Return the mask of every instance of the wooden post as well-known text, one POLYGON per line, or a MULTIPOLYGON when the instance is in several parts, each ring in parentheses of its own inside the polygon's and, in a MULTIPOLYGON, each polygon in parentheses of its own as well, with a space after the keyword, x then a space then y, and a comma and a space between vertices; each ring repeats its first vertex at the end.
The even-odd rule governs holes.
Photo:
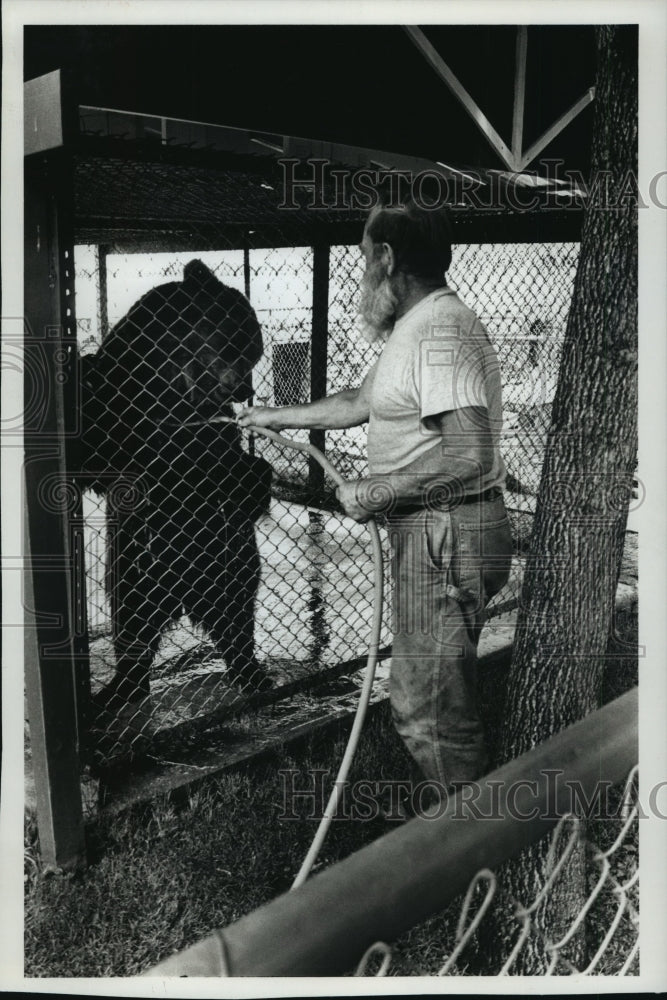
MULTIPOLYGON (((313 290, 311 347, 310 400, 316 400, 326 396, 327 388, 328 313, 330 248, 328 244, 316 244, 313 249, 313 290)), ((309 461, 309 487, 312 494, 321 494, 324 486, 324 472, 321 466, 310 456, 309 461)), ((309 434, 310 443, 324 453, 325 449, 325 430, 311 430, 309 434)))
POLYGON ((243 249, 243 259, 244 281, 244 293, 246 298, 250 301, 250 283, 251 275, 249 251, 248 245, 245 245, 243 249))
POLYGON ((108 298, 108 287, 107 258, 109 247, 106 245, 98 245, 97 250, 97 268, 98 314, 100 337, 102 343, 107 338, 109 331, 108 298))
POLYGON ((45 865, 68 869, 79 865, 85 856, 79 761, 79 712, 83 715, 87 689, 87 644, 85 630, 85 590, 82 577, 81 538, 76 526, 81 501, 67 475, 67 454, 77 438, 77 361, 74 310, 74 262, 66 195, 72 175, 61 150, 29 156, 25 162, 25 370, 26 390, 24 491, 27 611, 25 673, 41 852, 45 865))
MULTIPOLYGON (((247 242, 243 249, 244 295, 250 303, 250 283, 251 279, 250 258, 250 252, 247 242)), ((247 444, 249 454, 255 455, 255 436, 249 433, 247 444)), ((254 390, 247 403, 248 406, 254 406, 254 390)))

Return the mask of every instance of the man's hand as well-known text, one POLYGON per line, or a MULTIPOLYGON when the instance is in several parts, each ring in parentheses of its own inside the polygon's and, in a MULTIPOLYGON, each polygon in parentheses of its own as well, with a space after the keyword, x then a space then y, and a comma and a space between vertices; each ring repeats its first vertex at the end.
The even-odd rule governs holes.
POLYGON ((346 514, 358 522, 362 523, 368 521, 372 516, 372 512, 360 503, 358 499, 360 492, 360 487, 364 480, 357 480, 344 483, 336 489, 336 496, 344 509, 346 514))
POLYGON ((239 413, 237 417, 237 422, 240 427, 254 426, 279 431, 291 426, 280 417, 281 409, 279 408, 255 406, 256 407, 249 407, 239 413))

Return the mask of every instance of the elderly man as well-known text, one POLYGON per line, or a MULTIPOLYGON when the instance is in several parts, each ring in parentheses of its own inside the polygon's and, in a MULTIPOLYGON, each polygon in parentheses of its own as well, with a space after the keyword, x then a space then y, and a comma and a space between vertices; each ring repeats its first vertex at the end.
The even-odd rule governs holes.
POLYGON ((443 788, 475 779, 485 772, 487 762, 484 735, 477 704, 476 653, 485 604, 508 580, 513 545, 502 495, 505 473, 499 450, 501 419, 501 383, 497 357, 482 324, 444 280, 451 261, 451 234, 445 209, 425 210, 411 202, 374 208, 367 221, 361 246, 366 263, 360 312, 367 340, 385 339, 383 353, 359 386, 308 404, 278 408, 248 408, 238 422, 272 428, 345 428, 368 422, 369 476, 338 488, 338 497, 347 514, 359 522, 382 510, 386 512, 393 553, 394 627, 390 687, 392 714, 397 729, 424 776, 443 788))

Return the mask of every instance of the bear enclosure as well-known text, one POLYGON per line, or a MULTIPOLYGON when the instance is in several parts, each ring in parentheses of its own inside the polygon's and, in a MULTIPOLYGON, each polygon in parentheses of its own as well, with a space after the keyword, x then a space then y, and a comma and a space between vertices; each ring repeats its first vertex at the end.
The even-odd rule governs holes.
MULTIPOLYGON (((228 718, 307 695, 322 716, 328 683, 344 677, 347 693, 357 694, 368 642, 372 608, 372 566, 365 528, 342 515, 330 480, 311 457, 225 425, 204 423, 214 411, 192 408, 193 356, 180 333, 184 313, 174 304, 193 260, 251 306, 263 339, 263 352, 252 369, 252 402, 263 406, 306 402, 359 384, 380 350, 367 345, 355 330, 363 258, 358 248, 365 212, 331 206, 282 208, 284 175, 280 155, 297 157, 299 177, 317 150, 294 152, 277 137, 81 107, 68 119, 62 147, 30 150, 26 160, 26 294, 28 377, 25 492, 31 570, 26 577, 26 606, 36 612, 27 640, 27 684, 32 758, 43 847, 55 863, 67 863, 81 848, 81 776, 126 778, 149 759, 177 760, 195 747, 210 747, 223 765, 226 751, 219 728, 228 718), (244 521, 237 553, 215 549, 222 501, 215 492, 215 469, 233 470, 235 461, 243 466, 234 481, 238 507, 258 506, 244 521), (125 654, 144 663, 137 695, 126 686, 104 701, 125 654), (141 438, 131 462, 120 469, 107 447, 123 412, 133 416, 114 447, 129 453, 131 435, 141 438), (150 332, 133 311, 140 299, 162 286, 165 309, 152 310, 150 332), (137 374, 162 349, 170 372, 161 386, 137 374), (233 667, 237 638, 235 629, 246 636, 247 663, 233 667)), ((511 580, 491 604, 480 647, 482 658, 511 641, 579 249, 580 210, 518 211, 503 204, 484 212, 453 203, 454 246, 448 282, 481 318, 498 352, 503 380, 504 418, 501 446, 508 473, 506 501, 516 544, 511 580)), ((346 479, 365 475, 365 430, 284 432, 318 447, 346 479)), ((390 656, 390 620, 385 608, 381 643, 383 660, 390 656)), ((386 668, 379 667, 374 699, 386 697, 386 668)))

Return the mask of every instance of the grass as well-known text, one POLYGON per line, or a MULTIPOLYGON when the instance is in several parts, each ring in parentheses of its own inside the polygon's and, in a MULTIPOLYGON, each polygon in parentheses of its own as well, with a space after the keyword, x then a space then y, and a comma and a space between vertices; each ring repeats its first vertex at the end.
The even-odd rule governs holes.
MULTIPOLYGON (((213 928, 224 926, 289 888, 316 830, 315 820, 280 820, 283 789, 279 769, 336 771, 346 744, 347 729, 338 728, 284 749, 282 754, 257 760, 172 799, 154 799, 149 806, 136 807, 110 819, 101 815, 87 826, 90 866, 83 872, 68 874, 43 872, 34 821, 27 822, 25 856, 25 975, 36 977, 119 977, 135 975, 208 934, 213 928)), ((452 948, 461 903, 457 900, 444 911, 409 932, 392 946, 391 975, 435 975, 452 948)), ((404 748, 394 730, 386 702, 368 718, 350 779, 369 778, 376 781, 408 778, 411 769, 404 748)), ((368 822, 333 822, 319 864, 330 865, 396 826, 380 816, 368 822)), ((498 733, 505 672, 496 668, 482 683, 482 693, 492 740, 498 733)), ((602 700, 609 700, 636 683, 637 658, 610 660, 602 700)), ((601 940, 613 917, 616 902, 609 893, 592 911, 591 947, 601 940)), ((455 971, 460 974, 489 970, 488 957, 471 948, 463 955, 455 971)), ((621 878, 627 878, 636 864, 637 837, 634 832, 618 852, 621 878)), ((609 957, 626 954, 632 938, 631 927, 622 925, 609 957)), ((594 838, 604 848, 617 827, 594 823, 594 838)))
MULTIPOLYGON (((36 830, 30 823, 26 840, 25 959, 27 976, 134 976, 172 953, 200 939, 217 926, 224 926, 289 888, 316 829, 315 821, 278 820, 282 805, 281 769, 334 768, 343 755, 346 733, 311 739, 305 747, 222 776, 175 802, 163 799, 119 815, 108 825, 100 818, 87 828, 90 868, 77 874, 45 874, 40 868, 36 830)), ((407 760, 384 706, 368 722, 351 778, 372 775, 374 779, 406 777, 407 760)), ((366 823, 334 822, 320 861, 323 866, 339 860, 396 824, 381 818, 366 823)))

